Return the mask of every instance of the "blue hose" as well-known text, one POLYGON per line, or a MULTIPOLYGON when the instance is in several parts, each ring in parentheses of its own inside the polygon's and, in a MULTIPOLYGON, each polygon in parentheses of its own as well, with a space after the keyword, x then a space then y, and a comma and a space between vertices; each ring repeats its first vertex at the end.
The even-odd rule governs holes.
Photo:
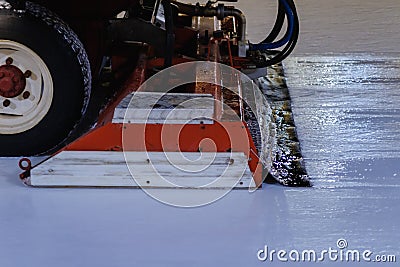
POLYGON ((286 0, 278 0, 283 4, 288 20, 288 31, 282 39, 278 41, 270 43, 250 44, 250 45, 249 49, 254 51, 255 50, 262 50, 275 49, 280 47, 284 45, 289 42, 292 36, 294 27, 294 14, 286 0))

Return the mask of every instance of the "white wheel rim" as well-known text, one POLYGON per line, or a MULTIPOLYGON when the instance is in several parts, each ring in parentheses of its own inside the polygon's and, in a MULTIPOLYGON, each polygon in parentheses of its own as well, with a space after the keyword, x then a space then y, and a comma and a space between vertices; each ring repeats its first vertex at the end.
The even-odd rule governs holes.
POLYGON ((25 91, 29 92, 29 98, 23 97, 23 93, 13 98, 7 98, 0 95, 0 134, 15 134, 24 132, 34 127, 39 124, 48 112, 50 108, 53 98, 53 81, 49 70, 44 62, 34 51, 22 44, 8 40, 0 40, 0 65, 4 65, 7 58, 12 58, 13 62, 12 65, 16 66, 23 72, 30 70, 32 74, 26 81, 25 91), (3 105, 5 100, 8 105, 3 105))

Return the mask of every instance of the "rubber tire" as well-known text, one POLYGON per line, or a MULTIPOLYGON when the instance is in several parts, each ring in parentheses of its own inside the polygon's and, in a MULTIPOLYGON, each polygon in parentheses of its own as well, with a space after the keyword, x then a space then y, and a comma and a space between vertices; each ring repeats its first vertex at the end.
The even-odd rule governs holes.
POLYGON ((30 48, 43 60, 50 72, 53 80, 53 97, 51 106, 45 117, 33 128, 24 132, 16 134, 0 134, 0 156, 30 156, 51 154, 66 145, 67 138, 82 118, 86 110, 89 101, 91 86, 90 64, 84 48, 78 37, 66 23, 55 14, 43 7, 27 1, 26 9, 17 11, 12 8, 0 7, 0 39, 11 40, 22 44, 30 48))

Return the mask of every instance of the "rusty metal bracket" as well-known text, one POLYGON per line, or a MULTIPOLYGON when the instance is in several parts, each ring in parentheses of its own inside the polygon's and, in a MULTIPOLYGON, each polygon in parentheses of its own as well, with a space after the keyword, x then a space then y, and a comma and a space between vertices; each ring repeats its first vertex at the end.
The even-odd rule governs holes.
POLYGON ((29 176, 30 178, 30 172, 32 168, 32 164, 30 159, 26 158, 22 158, 21 160, 20 158, 19 164, 20 170, 21 168, 24 172, 23 171, 20 175, 20 179, 23 180, 28 178, 29 176))

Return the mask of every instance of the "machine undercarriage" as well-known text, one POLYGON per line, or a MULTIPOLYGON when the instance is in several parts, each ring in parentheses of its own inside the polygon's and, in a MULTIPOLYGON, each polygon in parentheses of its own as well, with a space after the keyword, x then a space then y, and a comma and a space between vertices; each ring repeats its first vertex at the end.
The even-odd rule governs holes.
POLYGON ((295 48, 299 32, 298 19, 294 2, 290 0, 279 0, 276 22, 266 39, 256 45, 246 39, 246 17, 238 8, 217 1, 194 5, 170 0, 70 1, 61 4, 51 1, 0 1, 0 48, 2 65, 0 69, 0 152, 1 156, 46 157, 42 163, 32 164, 28 157, 19 162, 24 172, 20 175, 25 183, 34 186, 98 186, 213 187, 260 187, 263 182, 276 182, 291 186, 310 186, 302 158, 290 106, 290 100, 281 63, 295 48), (139 165, 138 177, 150 177, 153 172, 143 165, 150 163, 160 173, 168 173, 169 177, 210 177, 202 182, 170 181, 166 184, 149 178, 129 180, 139 165), (106 178, 100 182, 89 175, 85 178, 62 179, 77 174, 65 169, 68 164, 75 167, 85 159, 87 164, 81 164, 82 168, 91 169, 100 163, 108 167, 95 174, 106 178), (177 159, 178 165, 192 156, 190 171, 184 169, 185 174, 171 173, 169 157, 175 158, 177 151, 185 156, 177 159), (204 174, 193 161, 203 155, 215 160, 201 162, 209 167, 210 173, 204 174), (122 181, 114 178, 122 174, 109 173, 108 169, 121 169, 121 161, 130 169, 121 176, 129 177, 122 181), (231 176, 226 177, 220 173, 232 170, 231 176), (144 163, 136 162, 143 156, 144 163), (132 155, 132 165, 127 160, 132 155), (285 24, 286 31, 281 33, 285 24))

